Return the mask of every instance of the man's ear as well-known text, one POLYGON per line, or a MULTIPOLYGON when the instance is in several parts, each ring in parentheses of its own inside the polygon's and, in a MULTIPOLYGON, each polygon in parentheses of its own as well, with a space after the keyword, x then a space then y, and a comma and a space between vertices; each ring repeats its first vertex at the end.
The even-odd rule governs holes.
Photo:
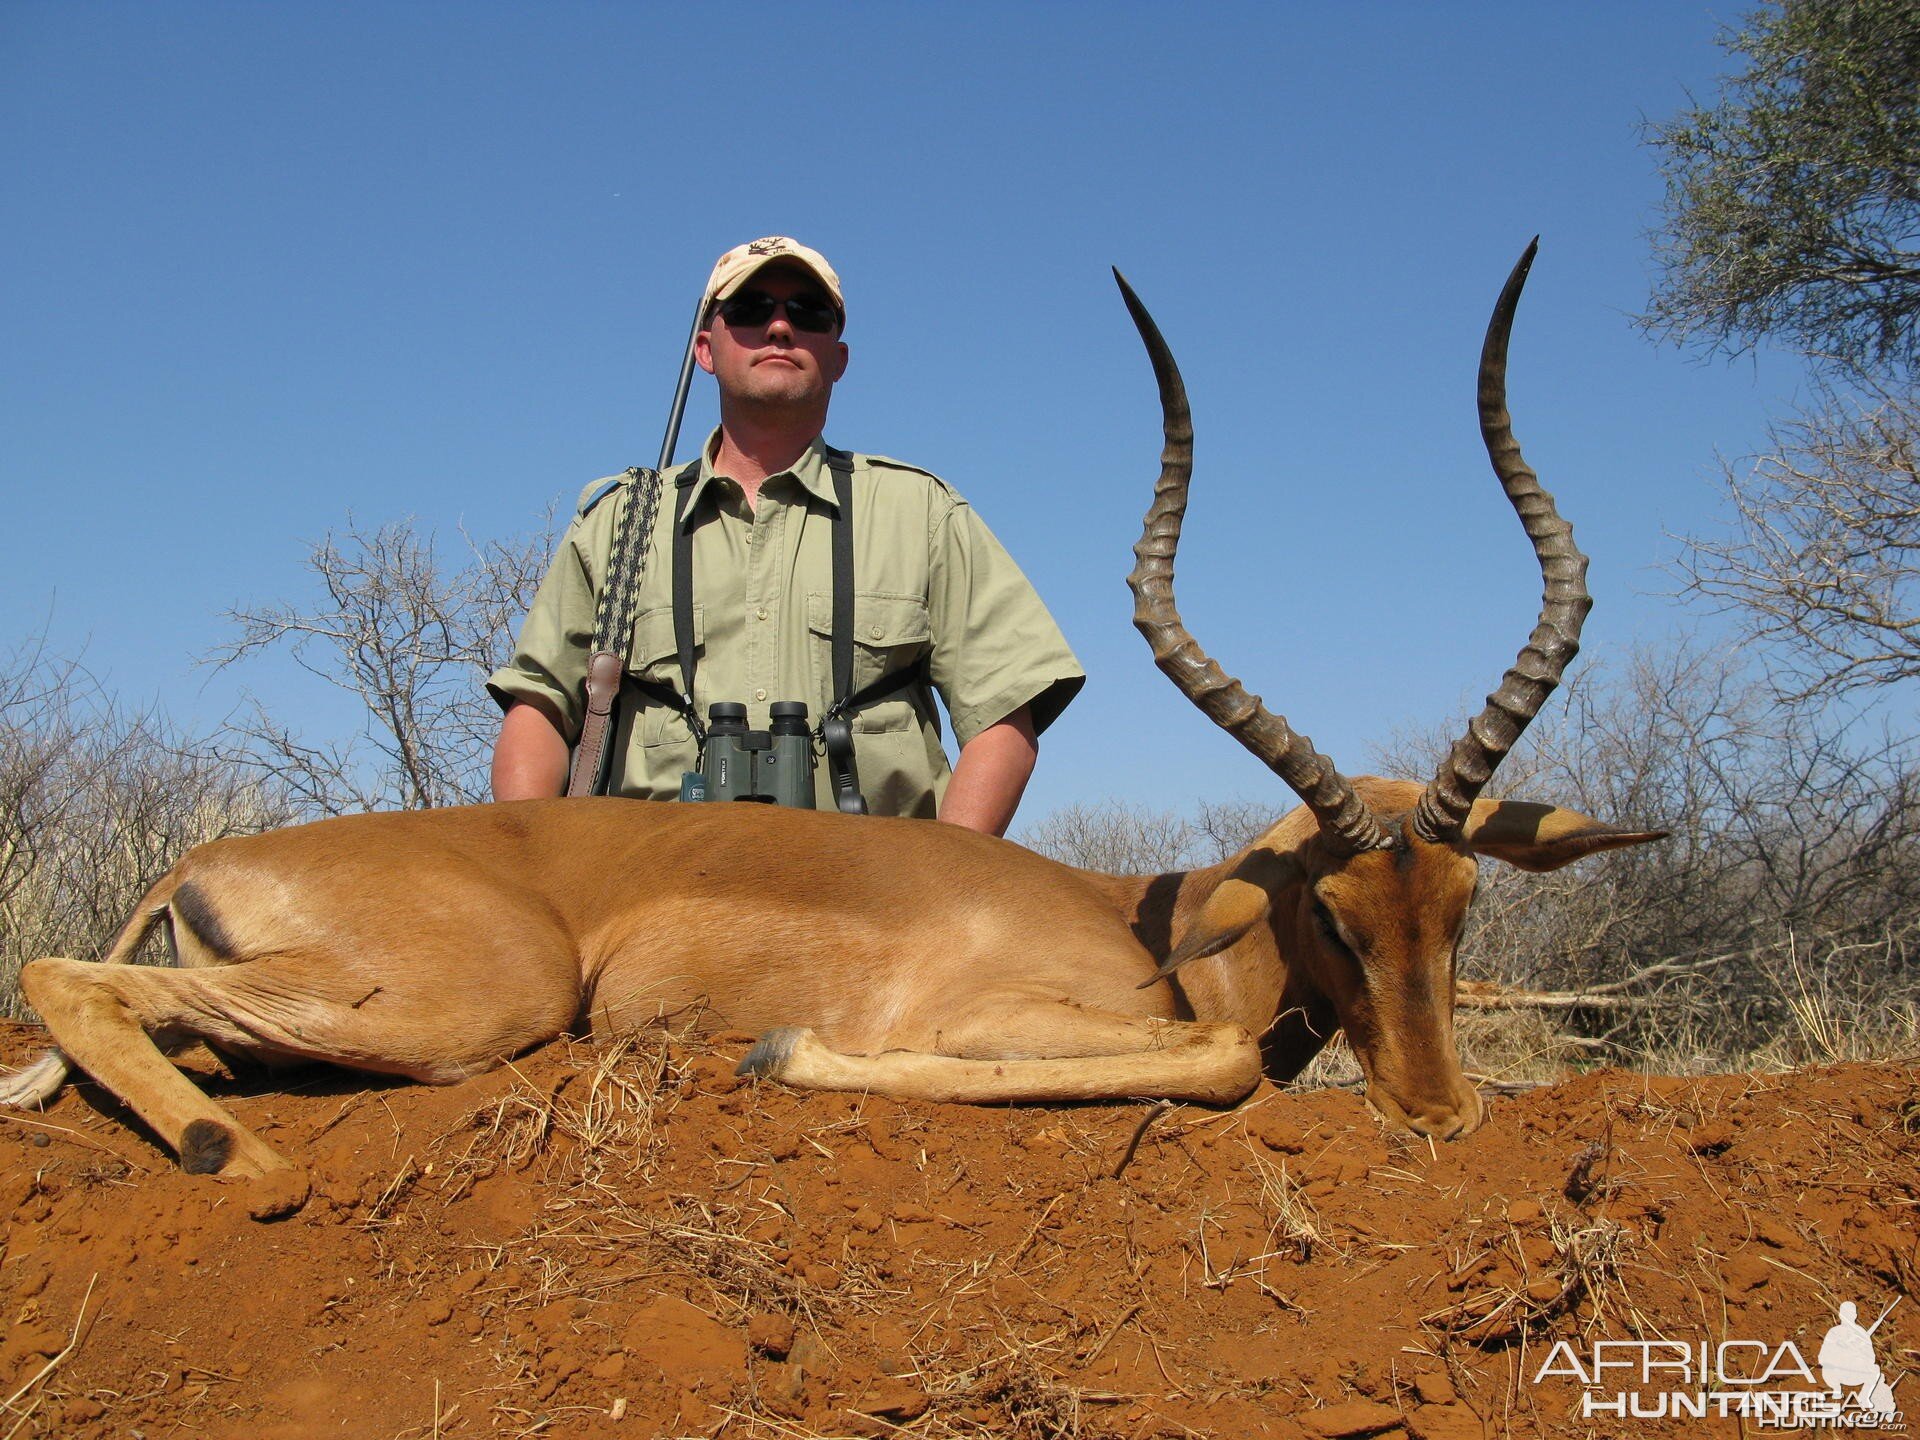
POLYGON ((703 327, 696 333, 694 341, 694 353, 696 362, 703 371, 712 375, 714 369, 710 327, 703 327))
POLYGON ((1593 853, 1643 844, 1665 838, 1669 832, 1662 830, 1631 830, 1610 826, 1570 809, 1532 802, 1481 799, 1474 802, 1461 836, 1473 852, 1499 859, 1522 869, 1536 872, 1555 870, 1593 853))
POLYGON ((848 365, 850 352, 845 341, 839 341, 836 346, 837 363, 829 378, 836 383, 844 376, 848 365))

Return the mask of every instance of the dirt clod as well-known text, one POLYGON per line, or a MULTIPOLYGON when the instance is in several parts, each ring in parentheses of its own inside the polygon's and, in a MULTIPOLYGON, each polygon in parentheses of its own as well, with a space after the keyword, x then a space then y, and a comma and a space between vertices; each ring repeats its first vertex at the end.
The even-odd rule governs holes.
POLYGON ((272 1172, 264 1177, 243 1182, 247 1212, 253 1220, 265 1222, 281 1220, 297 1213, 307 1202, 311 1189, 310 1178, 302 1168, 272 1172))
POLYGON ((759 1314, 749 1317, 747 1331, 749 1344, 756 1350, 774 1359, 785 1359, 793 1347, 796 1327, 789 1316, 777 1314, 759 1314))
POLYGON ((1305 1413, 1297 1417, 1311 1433, 1333 1440, 1345 1440, 1349 1437, 1373 1436, 1399 1426, 1402 1417, 1396 1409, 1370 1401, 1358 1400, 1342 1403, 1305 1413))

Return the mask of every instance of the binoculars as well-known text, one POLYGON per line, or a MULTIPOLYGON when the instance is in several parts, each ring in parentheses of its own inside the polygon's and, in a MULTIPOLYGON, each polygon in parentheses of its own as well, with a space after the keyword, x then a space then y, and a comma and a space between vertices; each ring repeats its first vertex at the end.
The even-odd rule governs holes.
POLYGON ((736 702, 716 702, 710 705, 708 733, 701 770, 683 776, 681 799, 687 800, 760 802, 815 809, 812 740, 807 723, 808 707, 803 701, 784 701, 771 704, 769 730, 749 730, 746 705, 736 702))

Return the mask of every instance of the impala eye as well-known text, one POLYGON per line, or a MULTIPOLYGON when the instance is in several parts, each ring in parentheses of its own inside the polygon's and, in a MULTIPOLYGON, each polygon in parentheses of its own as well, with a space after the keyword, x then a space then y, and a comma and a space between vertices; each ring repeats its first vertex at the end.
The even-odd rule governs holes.
POLYGON ((1351 956, 1357 955, 1354 948, 1350 945, 1328 907, 1316 897, 1312 903, 1313 918, 1320 935, 1331 947, 1351 956))
POLYGON ((1456 951, 1463 940, 1472 912, 1473 906, 1477 900, 1479 886, 1477 881, 1473 891, 1469 896, 1468 903, 1463 909, 1453 935, 1453 945, 1456 951))

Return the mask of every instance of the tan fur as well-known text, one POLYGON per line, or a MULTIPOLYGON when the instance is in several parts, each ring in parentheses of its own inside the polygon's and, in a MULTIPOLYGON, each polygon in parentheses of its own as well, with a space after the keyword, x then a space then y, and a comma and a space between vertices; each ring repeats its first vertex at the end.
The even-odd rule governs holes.
MULTIPOLYGON (((285 1162, 168 1064, 154 1042, 194 1036, 262 1060, 319 1059, 440 1084, 471 1075, 572 1028, 605 1034, 684 1012, 708 1026, 768 1034, 752 1065, 790 1084, 962 1102, 1154 1095, 1223 1103, 1247 1093, 1262 1070, 1288 1075, 1344 1023, 1385 1115, 1429 1134, 1459 1134, 1478 1120, 1478 1103, 1459 1071, 1451 1042, 1452 944, 1473 888, 1473 859, 1464 844, 1329 859, 1311 817, 1296 811, 1232 861, 1184 876, 1125 878, 1087 874, 954 826, 745 806, 677 806, 615 800, 555 800, 336 820, 194 849, 153 889, 107 958, 125 962, 151 926, 171 926, 180 970, 47 959, 25 967, 22 984, 68 1058, 123 1098, 183 1159, 231 1174, 261 1174, 285 1162), (1328 946, 1312 913, 1316 897, 1355 951, 1328 946), (1193 957, 1163 982, 1152 978, 1177 949, 1193 957)), ((1505 857, 1541 868, 1596 847, 1595 822, 1532 811, 1489 814, 1483 828, 1505 857)), ((1402 782, 1356 781, 1379 814, 1405 810, 1419 788, 1402 782)))

